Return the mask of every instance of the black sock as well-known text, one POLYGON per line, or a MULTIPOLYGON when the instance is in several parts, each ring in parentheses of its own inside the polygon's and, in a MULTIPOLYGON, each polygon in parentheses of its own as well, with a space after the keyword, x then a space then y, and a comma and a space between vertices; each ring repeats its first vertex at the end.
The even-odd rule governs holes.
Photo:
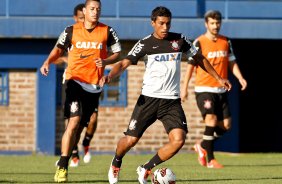
POLYGON ((94 135, 91 135, 87 133, 86 133, 84 138, 83 141, 82 145, 85 146, 85 147, 90 145, 90 142, 93 136, 94 135))
POLYGON ((72 158, 78 158, 79 160, 79 153, 77 145, 75 146, 74 147, 72 153, 72 158))
POLYGON ((116 153, 115 156, 112 162, 112 165, 116 167, 120 168, 122 164, 122 160, 123 156, 118 156, 116 153))
POLYGON ((201 145, 207 152, 207 157, 209 163, 213 158, 214 160, 214 152, 213 154, 214 148, 214 133, 215 127, 206 126, 205 129, 203 137, 203 141, 202 141, 201 145))
POLYGON ((143 166, 146 170, 150 170, 156 166, 162 163, 163 162, 160 158, 158 154, 156 154, 150 161, 143 165, 145 166, 143 166))
POLYGON ((227 130, 222 128, 218 126, 216 126, 215 129, 215 133, 214 134, 215 140, 216 140, 222 137, 227 131, 227 130))
POLYGON ((70 157, 68 156, 61 156, 59 162, 58 163, 59 169, 64 169, 62 168, 67 169, 68 169, 68 164, 70 157))

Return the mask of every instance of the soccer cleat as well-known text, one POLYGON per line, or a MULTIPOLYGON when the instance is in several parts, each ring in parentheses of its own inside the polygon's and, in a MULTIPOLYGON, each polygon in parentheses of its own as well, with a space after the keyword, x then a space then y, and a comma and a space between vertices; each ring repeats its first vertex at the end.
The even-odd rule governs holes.
POLYGON ((55 163, 55 167, 58 167, 58 163, 59 161, 58 159, 55 163))
POLYGON ((58 167, 55 174, 54 179, 54 181, 58 183, 62 183, 67 182, 67 179, 68 173, 67 169, 61 168, 61 169, 58 167))
POLYGON ((116 184, 118 183, 120 168, 116 167, 111 165, 108 173, 108 179, 110 184, 116 184))
POLYGON ((79 160, 80 162, 79 158, 75 157, 73 158, 72 158, 69 166, 72 167, 78 167, 79 165, 79 160))
POLYGON ((137 171, 138 176, 138 180, 140 184, 147 184, 147 180, 149 175, 151 174, 151 170, 146 170, 143 166, 139 166, 136 171, 137 171))
POLYGON ((91 159, 91 155, 89 151, 84 155, 83 161, 85 162, 83 163, 89 163, 91 159))
POLYGON ((194 146, 194 150, 198 153, 198 162, 201 163, 199 164, 203 166, 207 166, 207 163, 206 158, 207 154, 206 150, 202 148, 200 144, 196 143, 194 146))
POLYGON ((213 168, 218 169, 225 167, 219 163, 214 159, 211 160, 211 161, 207 163, 207 167, 209 168, 213 168))
POLYGON ((85 146, 84 148, 84 152, 85 154, 83 159, 84 163, 89 163, 91 159, 91 154, 89 150, 89 146, 85 146))

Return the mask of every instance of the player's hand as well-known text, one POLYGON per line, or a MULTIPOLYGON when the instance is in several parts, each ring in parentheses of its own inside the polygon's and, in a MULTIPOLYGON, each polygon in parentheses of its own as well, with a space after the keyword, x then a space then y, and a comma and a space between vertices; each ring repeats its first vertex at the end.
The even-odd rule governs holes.
POLYGON ((181 101, 184 102, 188 99, 188 91, 186 90, 182 90, 180 93, 181 101))
POLYGON ((231 82, 230 84, 229 80, 225 79, 222 79, 221 78, 220 83, 222 86, 223 87, 228 91, 230 91, 232 87, 231 82))
POLYGON ((111 82, 111 78, 108 76, 106 75, 102 77, 99 81, 99 85, 102 87, 105 85, 103 84, 107 84, 111 82))
POLYGON ((242 79, 239 79, 239 83, 241 84, 241 89, 242 91, 246 89, 247 85, 247 83, 245 79, 244 78, 240 78, 242 79))
POLYGON ((42 75, 47 76, 49 71, 49 65, 45 63, 44 62, 40 69, 40 71, 42 75))
POLYGON ((100 58, 95 58, 97 59, 94 59, 95 64, 96 62, 96 66, 100 68, 105 66, 106 64, 104 60, 100 58))

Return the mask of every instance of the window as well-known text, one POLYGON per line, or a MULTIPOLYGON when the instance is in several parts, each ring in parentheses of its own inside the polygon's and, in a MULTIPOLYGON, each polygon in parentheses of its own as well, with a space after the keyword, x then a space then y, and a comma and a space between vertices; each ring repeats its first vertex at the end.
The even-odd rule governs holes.
POLYGON ((0 105, 5 106, 3 105, 8 105, 9 103, 9 85, 8 76, 8 72, 4 71, 0 71, 0 105))
MULTIPOLYGON (((106 84, 104 85, 102 93, 101 93, 99 105, 104 107, 109 106, 119 106, 123 107, 127 106, 127 70, 122 73, 122 75, 117 78, 113 79, 110 84, 106 84)), ((56 98, 56 102, 57 106, 62 106, 64 103, 64 97, 65 95, 64 90, 65 90, 62 83, 62 77, 64 70, 64 68, 57 68, 57 81, 56 98)), ((105 69, 105 74, 109 73, 110 69, 105 69)))
MULTIPOLYGON (((100 106, 127 106, 127 70, 125 70, 119 77, 112 80, 111 83, 104 85, 102 95, 101 93, 100 102, 100 106)), ((105 69, 105 73, 106 75, 109 73, 110 69, 105 69)))

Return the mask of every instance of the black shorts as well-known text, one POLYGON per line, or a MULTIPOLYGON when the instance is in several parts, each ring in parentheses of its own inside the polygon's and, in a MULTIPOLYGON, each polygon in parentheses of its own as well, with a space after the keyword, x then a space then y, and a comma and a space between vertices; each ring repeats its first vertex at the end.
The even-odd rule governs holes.
POLYGON ((201 113, 203 118, 205 118, 206 114, 214 114, 216 115, 218 120, 221 121, 226 118, 230 117, 231 115, 229 108, 228 99, 227 93, 216 93, 202 92, 200 93, 196 93, 196 99, 198 107, 201 113))
POLYGON ((91 116, 94 112, 98 113, 99 99, 101 93, 91 93, 84 90, 78 83, 73 80, 70 80, 66 81, 66 91, 65 89, 66 96, 64 110, 64 115, 65 119, 69 119, 71 117, 79 116, 81 117, 80 124, 86 127, 87 127, 91 116))
POLYGON ((186 118, 185 114, 181 105, 181 99, 168 99, 156 98, 148 97, 141 94, 136 104, 129 123, 127 131, 123 134, 140 138, 148 127, 156 121, 157 119, 161 121, 167 133, 168 133, 173 129, 178 128, 182 129, 187 133, 188 131, 186 118))

